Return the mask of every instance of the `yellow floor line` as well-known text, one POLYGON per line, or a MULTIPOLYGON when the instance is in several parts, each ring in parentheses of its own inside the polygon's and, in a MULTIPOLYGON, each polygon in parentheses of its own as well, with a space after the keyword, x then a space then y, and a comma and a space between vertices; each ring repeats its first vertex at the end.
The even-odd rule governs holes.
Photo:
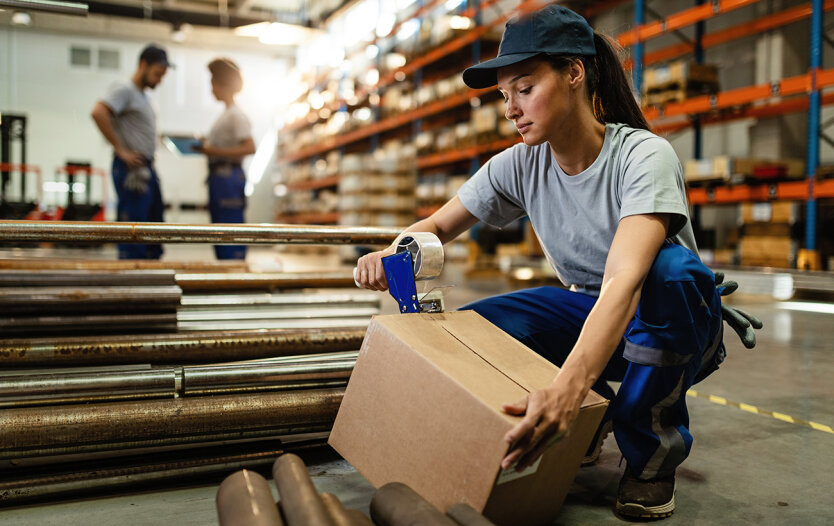
POLYGON ((811 428, 816 430, 834 434, 834 428, 824 424, 798 419, 782 413, 763 410, 747 404, 731 401, 722 397, 700 393, 692 389, 687 391, 687 395, 705 399, 717 404, 722 405, 735 407, 741 410, 760 415, 766 416, 786 422, 811 428))

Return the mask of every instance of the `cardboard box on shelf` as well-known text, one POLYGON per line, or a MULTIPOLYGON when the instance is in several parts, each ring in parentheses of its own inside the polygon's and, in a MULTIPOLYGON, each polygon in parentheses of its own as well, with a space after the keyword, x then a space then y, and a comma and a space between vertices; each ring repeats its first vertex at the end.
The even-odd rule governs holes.
POLYGON ((406 483, 442 511, 459 502, 465 502, 499 525, 550 525, 561 506, 585 452, 609 402, 593 392, 587 396, 570 433, 547 449, 539 461, 523 472, 502 471, 499 464, 509 449, 503 437, 520 419, 502 412, 501 403, 521 400, 528 392, 548 386, 558 372, 558 368, 472 311, 446 313, 376 316, 371 321, 328 443, 376 487, 395 481, 406 483))
POLYGON ((646 69, 644 73, 644 89, 648 92, 679 86, 685 87, 689 84, 696 83, 714 86, 717 90, 718 82, 718 71, 716 65, 702 64, 687 60, 678 60, 667 65, 646 69))
POLYGON ((789 201, 776 201, 772 202, 742 203, 741 208, 741 224, 760 222, 781 223, 792 224, 796 222, 798 214, 798 203, 789 201))
POLYGON ((743 266, 764 266, 782 268, 792 268, 795 258, 797 244, 788 236, 743 236, 740 242, 740 261, 743 266))

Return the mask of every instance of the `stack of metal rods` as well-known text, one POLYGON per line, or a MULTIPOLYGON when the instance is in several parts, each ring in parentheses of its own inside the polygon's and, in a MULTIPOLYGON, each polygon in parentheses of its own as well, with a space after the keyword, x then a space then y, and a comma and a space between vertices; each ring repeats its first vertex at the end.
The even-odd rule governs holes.
MULTIPOLYGON (((0 311, 12 319, 21 311, 40 316, 88 316, 102 305, 108 308, 105 332, 114 329, 117 334, 62 335, 57 331, 2 332, 0 343, 0 505, 105 487, 239 468, 264 462, 265 454, 324 441, 331 428, 370 315, 379 311, 379 296, 357 292, 311 293, 310 288, 352 286, 351 274, 248 274, 237 269, 198 267, 176 272, 128 266, 54 265, 16 267, 0 261, 0 311), (164 304, 160 293, 152 299, 135 291, 117 297, 117 292, 103 287, 162 286, 178 290, 173 324, 181 326, 178 333, 139 334, 140 329, 116 319, 121 313, 149 315, 137 306, 164 304), (84 292, 73 297, 58 290, 74 288, 84 292), (140 275, 146 285, 128 284, 140 275), (287 320, 304 323, 280 325, 287 320)), ((0 221, 0 242, 83 242, 334 243, 381 244, 394 240, 395 230, 271 225, 187 225, 107 223, 53 223, 0 221)), ((90 319, 76 319, 73 328, 98 329, 90 319)), ((145 320, 145 327, 160 330, 153 320, 145 320)))
POLYGON ((80 271, 76 270, 46 271, 3 270, 0 274, 0 330, 5 335, 31 336, 46 333, 66 333, 79 332, 147 331, 162 332, 176 330, 177 312, 183 292, 176 284, 174 270, 133 271, 80 271))

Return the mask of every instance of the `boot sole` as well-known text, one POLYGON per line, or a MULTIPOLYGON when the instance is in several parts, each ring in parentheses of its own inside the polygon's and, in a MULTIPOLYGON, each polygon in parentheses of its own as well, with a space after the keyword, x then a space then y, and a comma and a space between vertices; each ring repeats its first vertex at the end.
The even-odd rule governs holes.
POLYGON ((647 518, 656 519, 665 518, 671 516, 675 509, 674 492, 671 500, 664 504, 653 506, 645 506, 635 503, 622 503, 618 500, 616 503, 616 511, 621 515, 632 518, 647 518))

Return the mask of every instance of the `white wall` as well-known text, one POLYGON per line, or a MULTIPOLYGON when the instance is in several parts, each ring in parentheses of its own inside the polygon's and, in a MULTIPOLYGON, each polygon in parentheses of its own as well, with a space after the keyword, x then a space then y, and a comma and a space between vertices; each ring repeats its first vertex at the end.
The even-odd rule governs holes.
MULTIPOLYGON (((92 161, 93 166, 109 170, 112 157, 111 149, 99 133, 89 115, 95 103, 116 82, 127 82, 135 69, 138 55, 146 42, 124 40, 115 35, 108 37, 58 34, 28 29, 0 27, 0 111, 27 114, 28 162, 41 167, 47 180, 52 178, 56 167, 62 166, 68 159, 92 161), (101 71, 95 65, 95 51, 99 47, 118 50, 121 55, 120 71, 101 71), (89 68, 70 67, 69 56, 72 44, 93 48, 93 65, 89 68)), ((274 131, 270 132, 277 110, 279 97, 288 66, 286 58, 276 58, 266 46, 263 52, 234 50, 229 52, 208 47, 164 43, 176 68, 171 70, 150 97, 158 110, 158 131, 205 134, 224 107, 212 97, 206 63, 218 56, 227 56, 240 64, 245 80, 244 90, 237 101, 251 119, 255 144, 274 142, 274 131)), ((164 200, 175 206, 167 220, 175 220, 178 203, 206 203, 207 195, 204 183, 206 172, 204 159, 199 156, 176 157, 159 145, 157 152, 157 166, 162 179, 164 200)), ((254 195, 248 215, 250 221, 271 221, 271 195, 263 211, 263 200, 254 195)), ((113 190, 109 178, 107 192, 111 219, 114 211, 113 190)), ((94 188, 95 196, 99 196, 99 188, 94 188)))

